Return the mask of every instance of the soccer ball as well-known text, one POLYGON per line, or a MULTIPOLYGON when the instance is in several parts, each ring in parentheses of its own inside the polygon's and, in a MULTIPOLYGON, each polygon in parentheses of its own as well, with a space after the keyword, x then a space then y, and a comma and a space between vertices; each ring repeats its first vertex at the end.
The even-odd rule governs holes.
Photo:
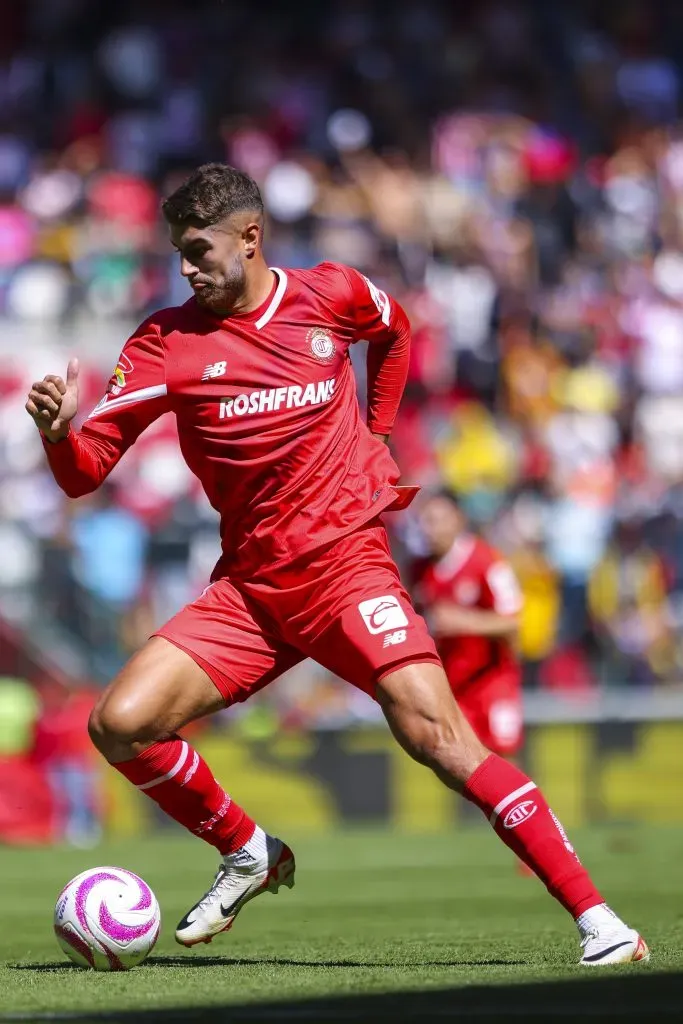
POLYGON ((127 970, 141 963, 148 955, 156 943, 160 928, 160 912, 157 900, 149 886, 132 872, 117 867, 99 867, 82 872, 69 882, 59 895, 55 908, 54 928, 58 943, 67 956, 77 965, 101 971, 127 970))

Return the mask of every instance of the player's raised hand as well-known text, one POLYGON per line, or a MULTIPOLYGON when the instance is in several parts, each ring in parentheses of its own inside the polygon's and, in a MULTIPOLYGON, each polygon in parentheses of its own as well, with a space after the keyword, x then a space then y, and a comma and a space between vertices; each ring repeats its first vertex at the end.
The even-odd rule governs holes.
POLYGON ((68 364, 66 380, 58 376, 52 375, 45 376, 42 381, 35 382, 30 390, 25 408, 43 434, 52 442, 60 440, 67 435, 70 422, 76 414, 78 407, 78 383, 79 365, 78 360, 74 358, 68 364))

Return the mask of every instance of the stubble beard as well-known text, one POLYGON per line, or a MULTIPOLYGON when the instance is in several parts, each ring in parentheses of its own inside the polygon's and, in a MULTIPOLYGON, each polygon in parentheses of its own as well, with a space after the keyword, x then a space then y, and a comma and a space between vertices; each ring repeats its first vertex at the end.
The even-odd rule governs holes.
POLYGON ((227 269, 220 284, 209 284, 195 294, 198 304, 214 313, 223 314, 230 314, 235 308, 246 287, 246 273, 241 258, 237 255, 227 269))

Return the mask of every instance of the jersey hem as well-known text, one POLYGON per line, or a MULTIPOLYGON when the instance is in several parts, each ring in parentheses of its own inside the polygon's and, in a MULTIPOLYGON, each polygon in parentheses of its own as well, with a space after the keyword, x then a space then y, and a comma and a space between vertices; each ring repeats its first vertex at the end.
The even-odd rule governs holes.
MULTIPOLYGON (((290 566, 296 561, 321 549, 350 534, 381 514, 396 500, 398 493, 392 485, 387 485, 387 493, 385 497, 366 509, 360 517, 352 523, 340 528, 319 538, 311 544, 300 549, 291 557, 269 563, 268 571, 278 570, 290 566)), ((211 583, 226 577, 241 578, 240 572, 229 566, 221 567, 222 556, 216 564, 210 578, 211 583)))

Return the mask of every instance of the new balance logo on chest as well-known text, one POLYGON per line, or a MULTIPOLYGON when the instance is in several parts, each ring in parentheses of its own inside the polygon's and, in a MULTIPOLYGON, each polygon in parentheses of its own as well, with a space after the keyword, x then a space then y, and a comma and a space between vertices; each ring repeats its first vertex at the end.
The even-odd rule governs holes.
POLYGON ((336 378, 330 378, 323 381, 306 385, 292 385, 284 387, 257 390, 220 400, 219 418, 223 419, 276 411, 283 408, 290 409, 323 404, 331 400, 334 394, 336 378))
POLYGON ((201 380, 204 381, 219 378, 225 375, 227 367, 227 361, 217 361, 217 362, 207 365, 202 374, 201 380))

